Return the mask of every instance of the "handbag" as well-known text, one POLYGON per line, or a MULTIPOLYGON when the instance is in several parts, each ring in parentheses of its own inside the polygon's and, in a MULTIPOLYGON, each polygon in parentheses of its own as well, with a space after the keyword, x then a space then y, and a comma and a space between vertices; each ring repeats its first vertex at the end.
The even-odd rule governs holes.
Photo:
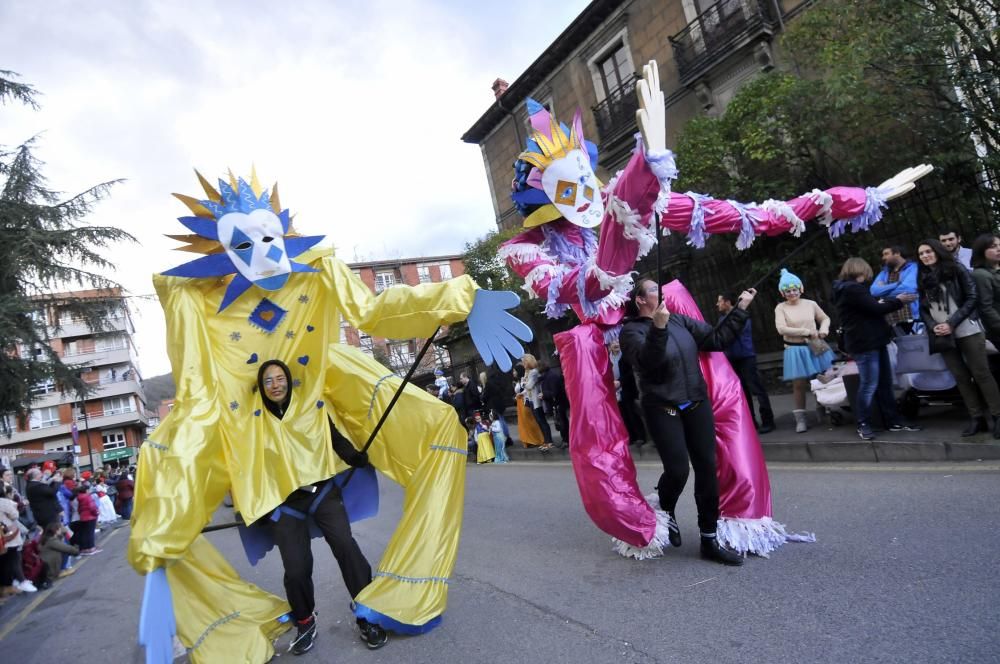
POLYGON ((817 337, 808 339, 807 343, 810 350, 814 356, 821 356, 830 351, 831 349, 830 345, 823 339, 817 337))

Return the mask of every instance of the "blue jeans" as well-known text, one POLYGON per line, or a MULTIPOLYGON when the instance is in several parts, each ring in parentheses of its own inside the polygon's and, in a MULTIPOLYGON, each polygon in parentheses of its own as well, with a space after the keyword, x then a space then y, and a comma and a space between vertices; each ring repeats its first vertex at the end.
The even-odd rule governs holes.
POLYGON ((886 426, 899 423, 892 383, 892 367, 887 349, 884 347, 879 350, 852 354, 859 372, 859 386, 856 398, 855 411, 858 425, 865 424, 870 426, 872 402, 877 399, 886 426))

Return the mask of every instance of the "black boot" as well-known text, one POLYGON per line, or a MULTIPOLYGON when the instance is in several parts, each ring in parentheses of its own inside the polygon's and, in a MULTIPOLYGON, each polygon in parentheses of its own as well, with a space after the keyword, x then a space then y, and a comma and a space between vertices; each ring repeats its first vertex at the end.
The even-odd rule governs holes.
POLYGON ((316 619, 314 614, 305 622, 297 622, 298 633, 296 637, 292 642, 290 648, 291 652, 295 655, 300 655, 305 653, 312 649, 314 643, 316 631, 316 619))
POLYGON ((998 417, 994 417, 993 434, 993 439, 1000 439, 1000 416, 996 416, 998 417))
POLYGON ((988 430, 987 424, 984 418, 980 416, 981 417, 973 417, 966 428, 960 433, 961 437, 969 437, 988 430))
POLYGON ((758 434, 766 434, 774 431, 775 427, 773 411, 761 409, 760 415, 761 417, 761 423, 757 430, 758 434))
POLYGON ((670 522, 668 526, 668 538, 671 545, 676 548, 681 546, 682 542, 681 535, 673 512, 667 512, 670 518, 670 522))
POLYGON ((701 539, 701 558, 720 563, 729 566, 739 566, 743 565, 743 557, 736 553, 727 549, 719 544, 716 537, 703 537, 701 539))

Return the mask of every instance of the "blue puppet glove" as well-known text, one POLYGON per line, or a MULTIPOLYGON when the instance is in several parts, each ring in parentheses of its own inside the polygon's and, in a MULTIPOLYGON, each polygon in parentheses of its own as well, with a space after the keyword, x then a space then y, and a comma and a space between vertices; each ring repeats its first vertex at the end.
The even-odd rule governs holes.
POLYGON ((502 371, 510 371, 512 364, 509 357, 520 358, 523 354, 523 348, 518 340, 529 341, 533 338, 532 330, 524 323, 505 310, 518 306, 520 301, 517 295, 510 291, 492 291, 480 289, 476 291, 473 307, 467 319, 470 334, 477 350, 486 364, 491 364, 495 361, 502 371))
POLYGON ((146 657, 146 664, 171 664, 173 660, 173 638, 176 633, 176 626, 171 593, 165 570, 161 566, 146 575, 144 594, 141 605, 139 627, 139 644, 145 647, 146 657))

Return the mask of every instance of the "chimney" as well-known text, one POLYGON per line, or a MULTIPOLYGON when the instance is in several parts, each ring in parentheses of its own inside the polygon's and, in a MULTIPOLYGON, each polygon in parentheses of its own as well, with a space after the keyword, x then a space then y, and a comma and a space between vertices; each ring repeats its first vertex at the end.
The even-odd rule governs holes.
POLYGON ((508 82, 498 77, 493 83, 491 87, 494 93, 496 98, 499 99, 507 90, 509 86, 508 82))

